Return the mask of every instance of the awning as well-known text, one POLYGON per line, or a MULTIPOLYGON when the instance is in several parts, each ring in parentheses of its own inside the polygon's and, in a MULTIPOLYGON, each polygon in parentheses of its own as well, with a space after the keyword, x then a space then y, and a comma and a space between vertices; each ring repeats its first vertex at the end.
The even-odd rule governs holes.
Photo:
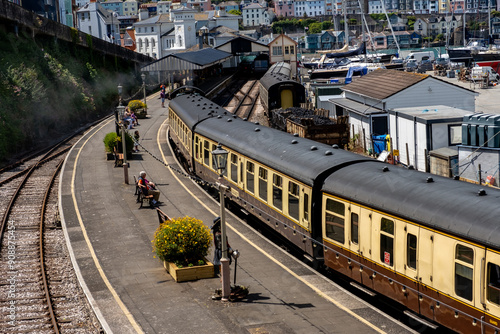
POLYGON ((232 54, 220 50, 209 48, 198 50, 197 51, 173 53, 164 57, 141 68, 141 72, 168 71, 200 70, 223 62, 232 57, 232 54))
MULTIPOLYGON (((330 99, 329 101, 334 104, 350 111, 362 115, 367 115, 374 114, 385 113, 385 111, 376 107, 363 104, 346 98, 336 98, 334 99, 330 99)), ((381 104, 382 102, 378 103, 381 104)))

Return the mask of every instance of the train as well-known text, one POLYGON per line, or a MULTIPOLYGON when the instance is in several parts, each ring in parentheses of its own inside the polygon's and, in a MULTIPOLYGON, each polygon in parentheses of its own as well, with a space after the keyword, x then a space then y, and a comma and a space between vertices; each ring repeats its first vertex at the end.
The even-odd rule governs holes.
POLYGON ((292 107, 299 107, 301 103, 306 103, 306 91, 304 86, 291 78, 292 69, 290 64, 283 62, 279 62, 272 65, 266 73, 262 77, 259 82, 259 91, 261 101, 266 110, 271 111, 271 110, 280 108, 285 109, 292 107))
POLYGON ((219 145, 228 152, 228 162, 221 182, 230 189, 224 193, 230 201, 255 217, 259 222, 282 236, 306 257, 332 271, 348 277, 356 285, 370 293, 384 295, 403 305, 408 315, 430 326, 441 325, 460 333, 498 333, 500 329, 500 190, 493 189, 391 165, 357 154, 240 119, 206 98, 192 93, 175 97, 169 104, 169 139, 194 175, 208 182, 216 182, 219 176, 213 165, 211 152, 219 145))

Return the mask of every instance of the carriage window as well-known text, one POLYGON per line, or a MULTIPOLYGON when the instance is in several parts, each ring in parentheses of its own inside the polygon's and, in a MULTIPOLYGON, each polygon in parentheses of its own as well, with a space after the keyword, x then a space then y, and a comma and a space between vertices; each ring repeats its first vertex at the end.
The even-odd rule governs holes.
POLYGON ((238 159, 237 155, 233 154, 231 154, 230 166, 231 170, 231 180, 236 183, 238 182, 238 159))
MULTIPOLYGON (((218 147, 214 144, 212 144, 212 147, 210 153, 211 159, 210 159, 212 164, 208 166, 210 166, 210 167, 215 170, 215 164, 213 162, 213 158, 211 154, 211 152, 215 151, 217 148, 218 147)), ((216 171, 217 173, 219 172, 217 171, 216 171)))
POLYGON ((299 220, 299 192, 300 186, 292 182, 288 182, 288 215, 297 220, 299 220))
POLYGON ((210 149, 209 151, 210 143, 208 141, 204 141, 204 163, 206 166, 210 166, 210 149))
POLYGON ((487 300, 495 304, 500 305, 500 266, 493 263, 488 262, 487 269, 487 300))
POLYGON ((259 197, 263 200, 267 202, 267 174, 268 176, 267 170, 262 167, 259 167, 259 197))
POLYGON ((247 162, 246 184, 247 190, 252 193, 254 193, 254 164, 250 162, 247 162))
POLYGON ((345 226, 344 227, 345 221, 345 206, 343 203, 329 199, 327 199, 326 204, 325 221, 325 225, 326 237, 343 244, 345 240, 344 234, 345 226))
POLYGON ((303 217, 304 221, 308 222, 309 220, 309 196, 306 192, 304 195, 303 208, 303 217))
POLYGON ((278 175, 274 174, 273 177, 273 205, 280 210, 282 210, 282 177, 278 175))
POLYGON ((473 282, 473 258, 474 254, 473 249, 459 244, 456 248, 455 263, 455 293, 459 296, 463 298, 468 300, 472 300, 473 282))
POLYGON ((393 261, 394 255, 393 257, 394 229, 394 221, 384 218, 381 219, 380 240, 380 261, 389 266, 393 266, 393 261))
POLYGON ((355 243, 353 244, 358 244, 359 240, 358 222, 359 220, 358 214, 354 213, 351 213, 351 242, 355 243))
POLYGON ((195 155, 195 159, 199 159, 199 138, 197 137, 195 137, 195 149, 194 147, 195 155))
POLYGON ((415 235, 407 233, 407 266, 412 269, 416 270, 417 256, 417 238, 415 235))

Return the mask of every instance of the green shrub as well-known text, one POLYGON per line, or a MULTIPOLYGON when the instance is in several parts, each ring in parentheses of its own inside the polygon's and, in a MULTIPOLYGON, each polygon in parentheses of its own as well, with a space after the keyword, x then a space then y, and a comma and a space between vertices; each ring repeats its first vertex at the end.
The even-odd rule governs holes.
POLYGON ((118 137, 116 133, 115 132, 111 132, 107 134, 103 140, 105 147, 106 152, 112 153, 117 145, 118 141, 118 137))
POLYGON ((147 106, 142 101, 138 100, 132 100, 128 103, 128 107, 130 110, 135 112, 136 111, 139 109, 145 109, 147 106))
POLYGON ((200 265, 208 253, 211 242, 211 238, 209 228, 203 224, 201 220, 189 217, 177 218, 165 222, 156 230, 154 238, 152 241, 153 247, 153 251, 160 260, 174 263, 179 266, 200 265))

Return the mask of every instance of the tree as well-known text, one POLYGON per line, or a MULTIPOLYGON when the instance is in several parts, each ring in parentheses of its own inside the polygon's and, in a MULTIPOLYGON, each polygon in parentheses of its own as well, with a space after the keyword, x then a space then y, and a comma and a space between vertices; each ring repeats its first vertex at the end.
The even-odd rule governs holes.
POLYGON ((315 22, 316 23, 311 23, 309 26, 309 33, 313 34, 317 33, 321 33, 322 29, 321 28, 321 23, 315 22))
POLYGON ((231 10, 227 13, 240 16, 241 14, 241 12, 242 11, 233 9, 231 10))

